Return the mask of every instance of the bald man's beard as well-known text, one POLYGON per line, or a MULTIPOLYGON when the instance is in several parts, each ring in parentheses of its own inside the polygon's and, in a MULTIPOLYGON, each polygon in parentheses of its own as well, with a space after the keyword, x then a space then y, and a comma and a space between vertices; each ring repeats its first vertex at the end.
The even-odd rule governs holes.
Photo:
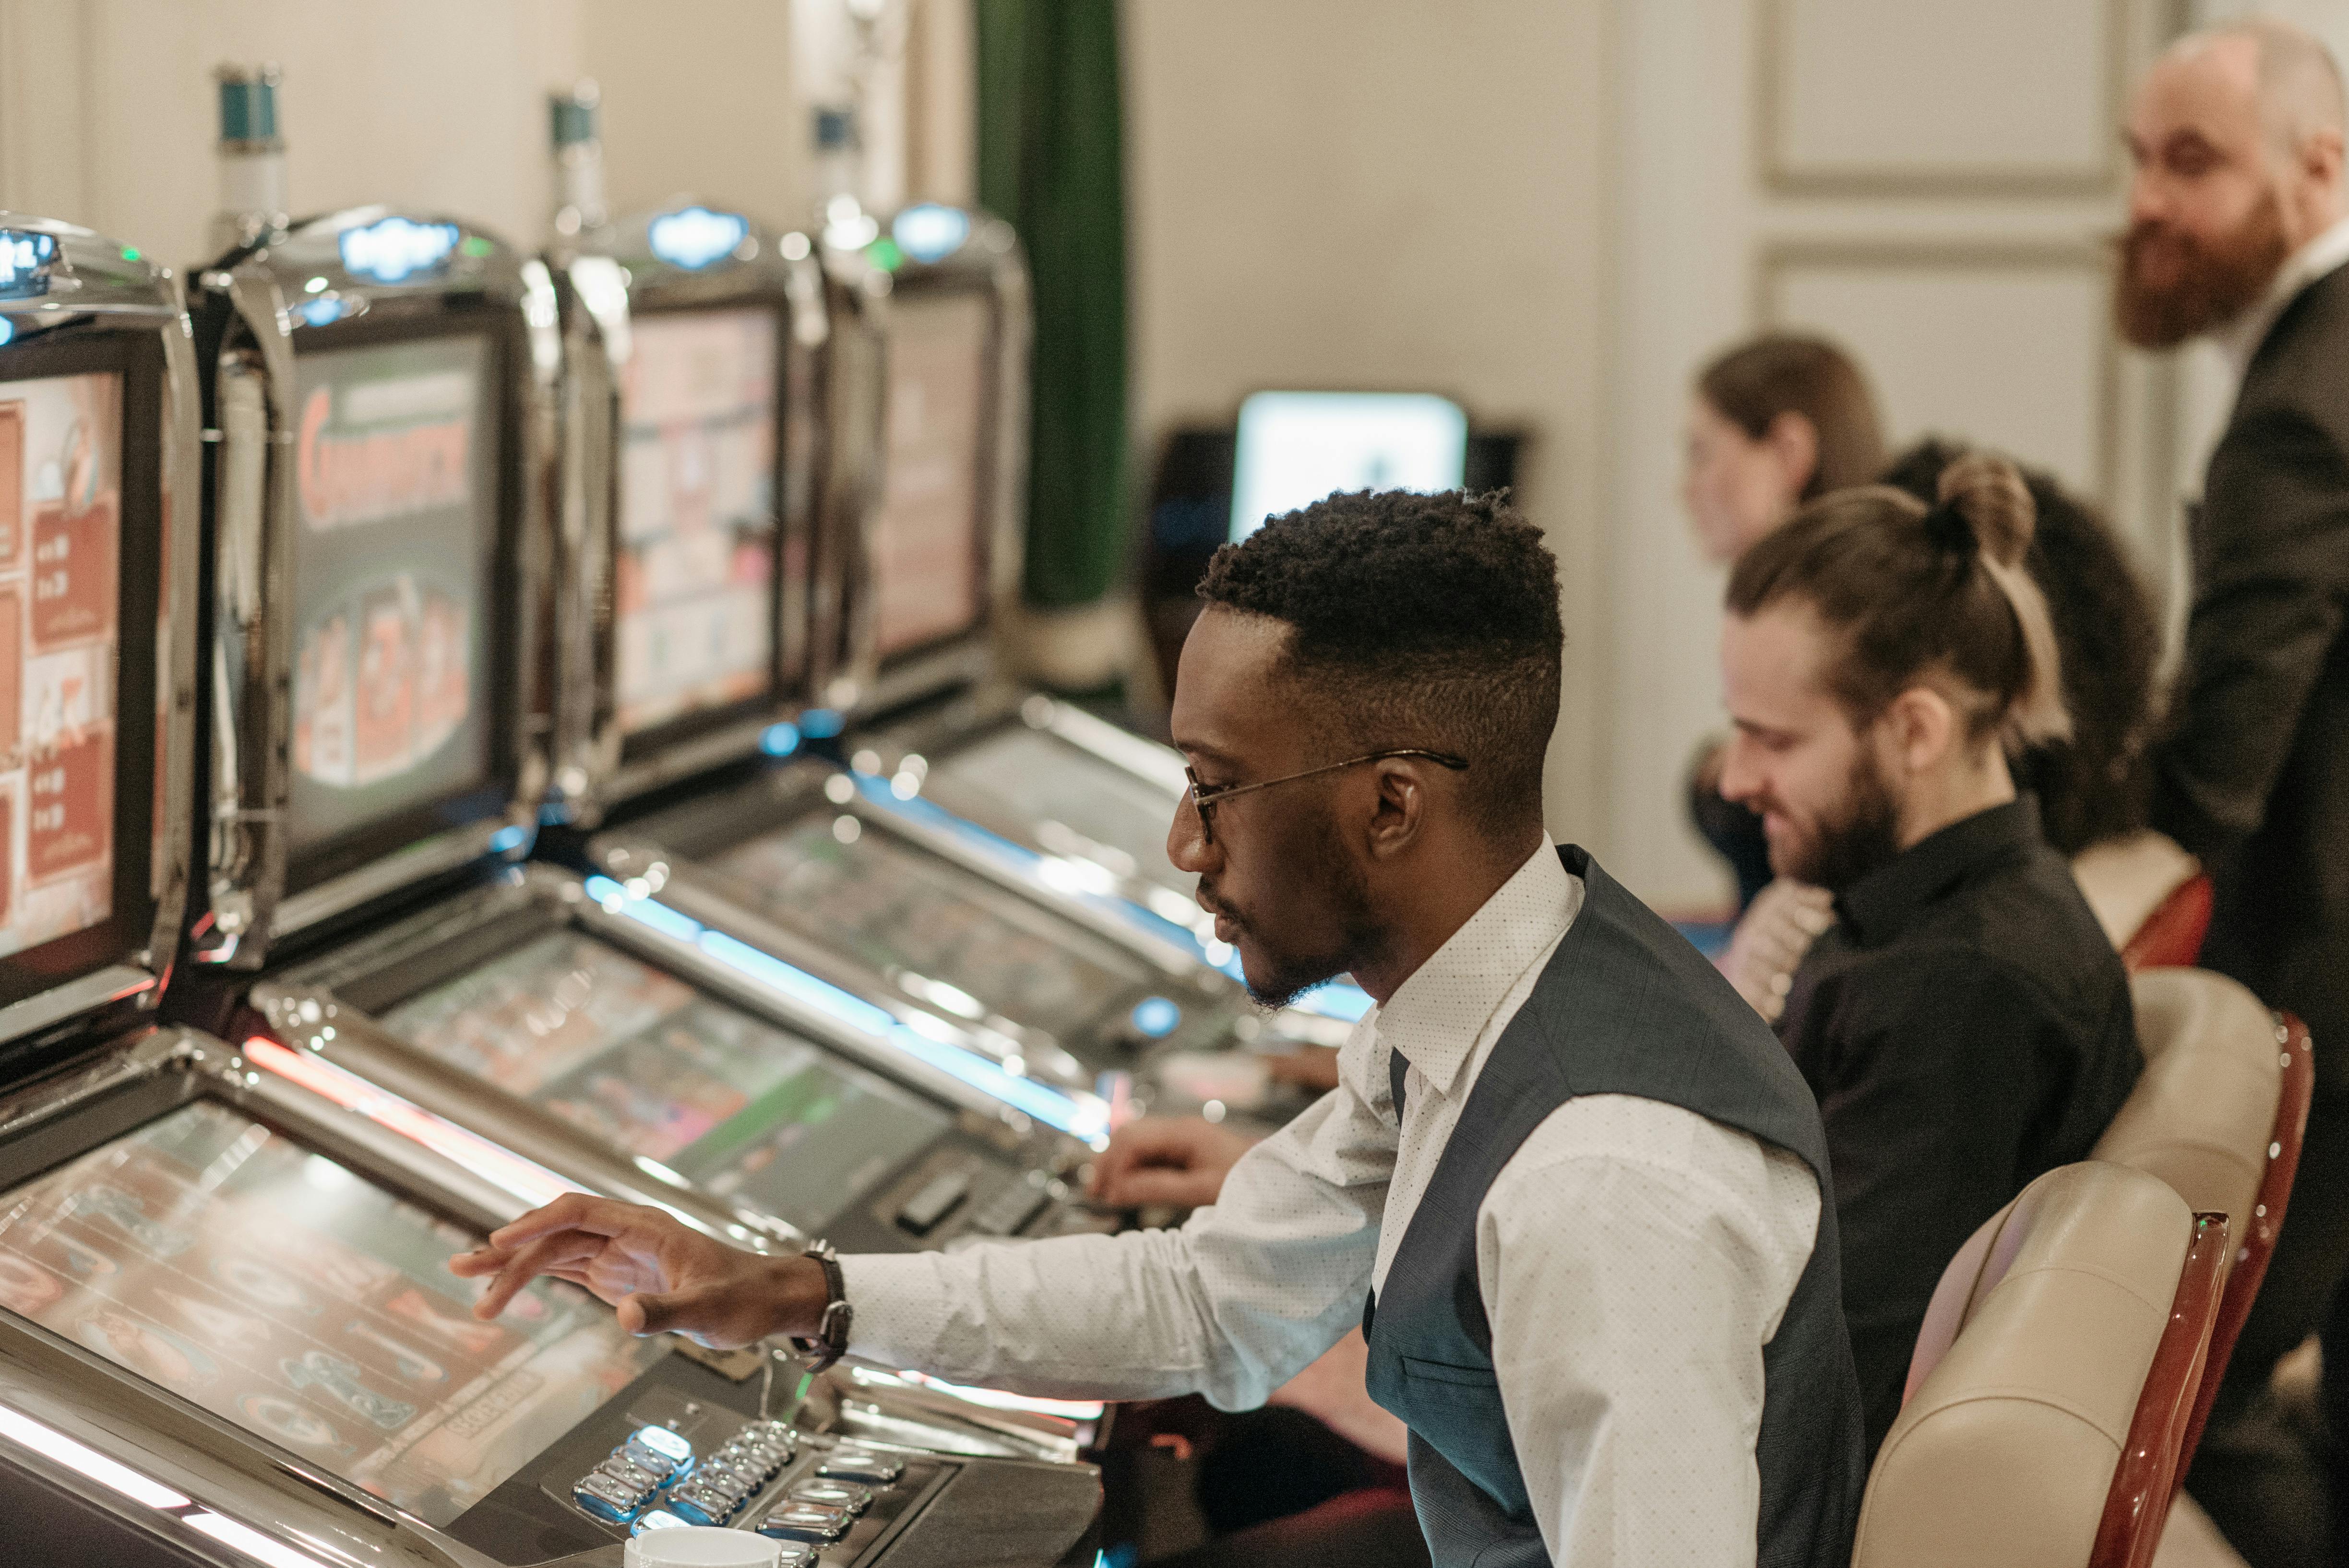
POLYGON ((2263 296, 2289 255, 2279 197, 2271 191, 2265 193, 2245 222, 2216 245, 2153 220, 2135 222, 2120 240, 2115 302, 2116 325, 2124 339, 2142 348, 2168 348, 2234 320, 2263 296), (2158 283, 2148 274, 2164 274, 2158 283))

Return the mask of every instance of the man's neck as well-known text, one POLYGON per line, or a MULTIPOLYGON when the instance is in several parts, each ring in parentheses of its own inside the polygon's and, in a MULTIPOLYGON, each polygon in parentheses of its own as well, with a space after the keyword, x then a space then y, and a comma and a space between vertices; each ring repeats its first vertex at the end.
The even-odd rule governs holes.
POLYGON ((1497 845, 1464 841, 1451 846, 1432 845, 1408 867, 1397 867, 1391 881, 1379 954, 1356 963, 1351 972, 1356 984, 1383 1006, 1399 988, 1508 882, 1543 844, 1543 828, 1537 823, 1497 845))
POLYGON ((1950 825, 2015 799, 2018 796, 2002 751, 1994 747, 1987 758, 1939 777, 1912 780, 1899 812, 1899 842, 1904 851, 1950 825))

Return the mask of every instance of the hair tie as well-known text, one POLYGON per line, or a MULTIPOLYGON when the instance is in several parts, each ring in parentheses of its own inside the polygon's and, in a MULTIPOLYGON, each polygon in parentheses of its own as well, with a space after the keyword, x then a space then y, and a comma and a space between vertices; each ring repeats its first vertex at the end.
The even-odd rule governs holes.
POLYGON ((1955 503, 1945 500, 1931 506, 1921 520, 1927 539, 1938 548, 1960 554, 1972 553, 1979 549, 1979 538, 1971 521, 1955 503))

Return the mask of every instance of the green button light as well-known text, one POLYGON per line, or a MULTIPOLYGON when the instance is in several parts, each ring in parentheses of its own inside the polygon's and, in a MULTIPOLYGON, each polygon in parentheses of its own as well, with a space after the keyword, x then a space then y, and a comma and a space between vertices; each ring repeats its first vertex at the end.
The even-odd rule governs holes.
POLYGON ((470 257, 484 257, 492 254, 495 248, 493 242, 481 236, 471 236, 461 242, 460 249, 462 253, 470 257))
POLYGON ((904 253, 893 240, 884 237, 874 242, 866 247, 865 253, 869 261, 883 270, 893 273, 902 265, 905 259, 904 253))
POLYGON ((128 262, 137 262, 142 259, 140 252, 135 248, 124 247, 120 253, 122 259, 128 262))

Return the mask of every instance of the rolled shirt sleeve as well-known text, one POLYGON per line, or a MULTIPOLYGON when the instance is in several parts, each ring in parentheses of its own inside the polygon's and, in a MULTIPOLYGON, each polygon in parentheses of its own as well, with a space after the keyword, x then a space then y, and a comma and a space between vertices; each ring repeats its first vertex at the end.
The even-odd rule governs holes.
POLYGON ((1364 1071, 1369 1045, 1354 1042, 1341 1059, 1341 1086, 1243 1157, 1227 1178, 1217 1204, 1196 1211, 1181 1229, 976 1244, 956 1252, 843 1257, 847 1297, 855 1310, 852 1349, 866 1358, 1050 1398, 1143 1398, 1198 1392, 1224 1409, 1252 1408, 1325 1351, 1361 1316, 1393 1163, 1396 1127, 1388 1093, 1364 1071))

